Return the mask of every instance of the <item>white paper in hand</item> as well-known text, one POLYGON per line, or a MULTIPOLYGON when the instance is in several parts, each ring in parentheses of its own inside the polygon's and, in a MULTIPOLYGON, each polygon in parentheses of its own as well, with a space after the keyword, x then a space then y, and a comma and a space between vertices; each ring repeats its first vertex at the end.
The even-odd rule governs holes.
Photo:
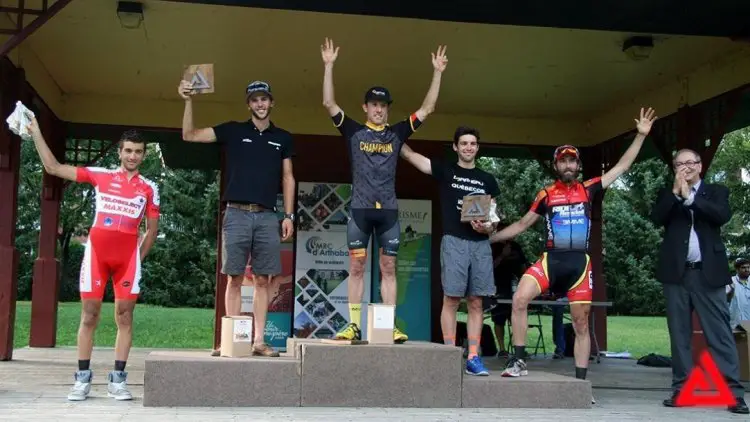
POLYGON ((34 113, 30 110, 22 103, 19 100, 16 104, 16 108, 6 120, 11 131, 25 140, 29 140, 33 138, 28 130, 28 126, 32 118, 35 117, 34 113))
POLYGON ((500 217, 498 216, 496 203, 495 202, 491 202, 491 204, 488 217, 489 217, 489 220, 482 223, 483 227, 488 230, 492 227, 493 224, 498 222, 500 221, 500 217))
POLYGON ((500 219, 498 215, 497 210, 496 202, 492 201, 494 202, 491 202, 491 205, 489 213, 489 218, 490 223, 496 223, 500 221, 500 219))

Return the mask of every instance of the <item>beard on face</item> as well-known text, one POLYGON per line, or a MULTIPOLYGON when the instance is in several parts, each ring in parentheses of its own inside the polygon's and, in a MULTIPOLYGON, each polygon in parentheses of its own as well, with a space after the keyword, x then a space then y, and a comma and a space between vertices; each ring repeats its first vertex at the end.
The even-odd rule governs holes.
POLYGON ((566 183, 572 182, 578 178, 578 171, 567 171, 567 170, 563 172, 558 172, 558 174, 561 180, 562 181, 566 183))
POLYGON ((132 164, 126 161, 122 161, 121 164, 125 169, 130 171, 135 170, 138 168, 138 163, 132 163, 132 164))

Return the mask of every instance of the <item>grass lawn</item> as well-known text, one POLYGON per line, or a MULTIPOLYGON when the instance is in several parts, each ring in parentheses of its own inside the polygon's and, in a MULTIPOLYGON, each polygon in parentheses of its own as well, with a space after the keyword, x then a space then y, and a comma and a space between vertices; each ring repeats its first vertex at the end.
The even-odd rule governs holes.
MULTIPOLYGON (((214 309, 168 308, 137 304, 134 313, 133 347, 174 348, 211 348, 213 343, 214 309)), ((75 346, 81 311, 79 302, 59 303, 58 312, 57 345, 64 346, 75 346)), ((103 303, 99 325, 95 334, 95 346, 114 347, 116 332, 113 303, 103 303)), ((31 309, 31 303, 18 301, 17 304, 14 341, 15 348, 28 346, 31 309)))
MULTIPOLYGON (((213 341, 214 309, 166 308, 139 304, 135 309, 133 343, 133 347, 174 348, 211 348, 213 341)), ((665 317, 633 317, 611 316, 608 320, 608 350, 615 352, 628 351, 636 358, 649 353, 654 353, 669 356, 669 340, 665 317)), ((57 344, 61 346, 75 346, 80 314, 80 303, 59 303, 57 338, 57 344)), ((116 328, 114 321, 114 307, 112 303, 104 303, 99 326, 95 335, 95 346, 114 347, 116 328)), ((30 302, 17 302, 14 347, 24 347, 28 345, 31 308, 30 302)), ((550 316, 542 316, 545 345, 549 354, 554 350, 550 316)), ((530 330, 527 344, 535 344, 538 336, 536 330, 530 330)), ((458 319, 465 320, 466 314, 459 314, 458 319)), ((530 316, 530 322, 536 323, 536 316, 530 316)), ((493 324, 489 318, 486 323, 493 324)))
MULTIPOLYGON (((671 356, 668 331, 667 330, 666 317, 648 317, 608 316, 607 321, 607 330, 608 344, 607 351, 614 352, 630 352, 632 357, 637 358, 650 353, 654 353, 666 356, 671 356)), ((547 353, 552 353, 555 348, 552 333, 552 317, 547 315, 541 315, 541 323, 543 330, 544 342, 547 353)), ((527 352, 530 346, 536 345, 539 336, 537 328, 528 330, 527 341, 527 352)), ((529 324, 538 324, 537 315, 529 315, 529 324)), ((457 320, 466 321, 466 313, 459 313, 457 320)), ((490 325, 494 330, 494 325, 490 319, 486 319, 484 323, 490 325)), ((508 330, 506 325, 505 330, 505 342, 507 346, 508 330)), ((564 323, 571 322, 566 319, 564 323)), ((566 312, 566 318, 570 315, 566 312)))

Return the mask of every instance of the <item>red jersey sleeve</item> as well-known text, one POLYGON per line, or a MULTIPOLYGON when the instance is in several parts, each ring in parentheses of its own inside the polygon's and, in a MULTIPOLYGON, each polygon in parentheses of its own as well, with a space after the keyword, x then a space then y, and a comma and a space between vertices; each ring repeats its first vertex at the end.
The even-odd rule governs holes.
POLYGON ((145 214, 147 218, 153 219, 155 218, 159 218, 160 214, 160 200, 158 188, 155 183, 150 183, 150 194, 148 199, 147 206, 145 214))
POLYGON ((543 189, 543 190, 539 191, 535 199, 530 208, 530 211, 538 214, 544 216, 547 211, 547 191, 543 189))
POLYGON ((94 186, 98 185, 97 184, 96 179, 96 173, 89 167, 77 167, 76 174, 76 182, 81 183, 88 183, 94 186))

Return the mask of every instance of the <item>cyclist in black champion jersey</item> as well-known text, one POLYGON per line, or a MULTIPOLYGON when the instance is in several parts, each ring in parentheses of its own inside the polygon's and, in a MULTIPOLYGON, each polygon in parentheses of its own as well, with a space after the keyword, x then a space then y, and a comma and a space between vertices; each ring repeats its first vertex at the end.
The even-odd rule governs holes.
MULTIPOLYGON (((400 228, 398 220, 398 206, 395 190, 396 166, 402 146, 434 110, 438 96, 442 74, 447 64, 444 45, 431 55, 434 69, 431 85, 421 107, 407 118, 393 125, 388 125, 388 117, 392 101, 390 94, 385 87, 372 87, 365 93, 363 107, 367 120, 364 125, 357 122, 343 112, 334 100, 333 65, 337 58, 339 47, 334 47, 333 41, 327 38, 321 48, 321 53, 324 64, 323 103, 333 120, 334 124, 346 139, 353 177, 353 194, 347 232, 347 239, 350 256, 350 269, 348 289, 350 316, 350 322, 335 336, 339 340, 361 340, 361 303, 364 290, 364 271, 367 247, 371 235, 375 232, 382 250, 380 260, 382 301, 395 306, 397 297, 395 269, 400 237, 400 228)), ((409 338, 397 328, 394 328, 394 341, 400 344, 409 338)))

